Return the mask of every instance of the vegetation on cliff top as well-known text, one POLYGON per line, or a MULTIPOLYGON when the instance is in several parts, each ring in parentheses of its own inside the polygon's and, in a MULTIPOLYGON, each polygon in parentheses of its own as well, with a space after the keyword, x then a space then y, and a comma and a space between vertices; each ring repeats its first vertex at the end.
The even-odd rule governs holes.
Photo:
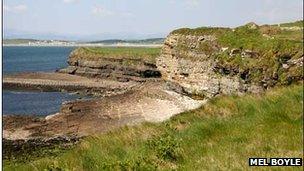
MULTIPOLYGON (((143 124, 138 126, 126 127, 116 130, 104 135, 98 135, 86 138, 76 147, 62 155, 56 157, 44 158, 26 163, 15 163, 5 162, 4 170, 114 170, 248 170, 248 158, 257 156, 262 157, 302 157, 303 135, 303 90, 302 85, 295 85, 283 88, 277 88, 261 95, 246 95, 242 97, 232 96, 219 97, 211 100, 208 104, 197 110, 186 112, 180 115, 174 117, 167 122, 155 124, 143 124)), ((303 168, 299 167, 294 169, 300 170, 303 168)), ((269 167, 266 169, 278 169, 269 167)))
POLYGON ((262 83, 263 85, 266 81, 268 86, 272 86, 277 83, 282 84, 290 84, 294 81, 301 80, 303 77, 303 69, 299 64, 288 68, 284 68, 283 65, 287 63, 288 60, 296 60, 303 56, 303 39, 290 39, 295 37, 289 36, 288 39, 283 38, 286 31, 279 32, 275 27, 271 32, 272 26, 265 26, 255 29, 251 29, 247 25, 235 29, 234 31, 228 32, 220 37, 218 41, 223 45, 230 47, 253 52, 257 54, 255 57, 243 58, 240 53, 232 57, 229 54, 230 51, 221 53, 215 56, 221 66, 230 70, 237 70, 244 76, 242 76, 246 81, 262 83), (267 36, 262 32, 266 30, 268 31, 267 36), (278 31, 278 33, 274 32, 278 31))
MULTIPOLYGON (((303 53, 303 29, 287 30, 281 29, 278 25, 273 26, 267 25, 259 26, 253 23, 249 23, 249 24, 232 29, 226 28, 211 28, 205 27, 194 29, 189 29, 185 28, 173 31, 172 34, 193 35, 212 35, 216 37, 216 41, 219 46, 223 48, 227 48, 227 50, 214 50, 217 48, 212 48, 213 45, 201 43, 199 47, 195 49, 190 49, 191 46, 186 44, 183 42, 178 46, 184 47, 183 51, 195 51, 213 56, 217 62, 217 68, 220 70, 221 74, 228 74, 232 75, 239 74, 241 79, 243 79, 248 82, 254 82, 260 84, 268 84, 265 86, 272 86, 277 83, 282 84, 290 84, 295 81, 303 79, 302 69, 301 65, 294 65, 284 69, 283 65, 290 61, 295 61, 304 56, 303 53), (250 57, 244 57, 241 53, 245 51, 253 55, 250 57), (237 53, 231 55, 232 49, 235 49, 237 53)), ((281 24, 285 27, 290 27, 303 25, 303 21, 299 21, 294 23, 289 23, 281 24)))
POLYGON ((87 43, 92 43, 92 44, 96 43, 111 44, 123 43, 136 44, 140 45, 149 44, 162 44, 164 40, 164 38, 150 38, 150 39, 134 40, 130 40, 114 39, 103 40, 97 41, 92 41, 87 43))
POLYGON ((304 27, 304 21, 302 20, 298 20, 300 21, 297 21, 289 23, 284 23, 280 24, 280 26, 287 27, 304 27))
POLYGON ((212 35, 216 36, 219 42, 223 47, 227 46, 233 48, 238 48, 262 50, 268 50, 272 46, 278 46, 278 44, 291 43, 295 43, 298 45, 302 45, 299 43, 303 43, 303 30, 299 29, 300 30, 281 30, 281 26, 288 27, 296 26, 302 28, 303 28, 303 21, 298 21, 293 23, 285 23, 280 26, 272 25, 265 25, 259 26, 253 23, 249 23, 243 26, 238 27, 234 29, 229 28, 211 27, 200 27, 195 29, 183 28, 175 30, 170 34, 194 35, 200 36, 201 35, 212 35), (286 41, 287 40, 294 40, 292 41, 286 41), (292 37, 287 37, 286 35, 290 36, 292 37), (284 39, 285 41, 279 41, 284 39), (296 35, 294 37, 291 35, 296 35))
POLYGON ((122 59, 129 60, 127 59, 136 60, 141 60, 146 62, 155 63, 155 59, 159 56, 160 52, 160 48, 137 47, 136 47, 81 47, 83 48, 78 48, 72 52, 72 53, 71 57, 79 59, 100 60, 107 58, 122 59))

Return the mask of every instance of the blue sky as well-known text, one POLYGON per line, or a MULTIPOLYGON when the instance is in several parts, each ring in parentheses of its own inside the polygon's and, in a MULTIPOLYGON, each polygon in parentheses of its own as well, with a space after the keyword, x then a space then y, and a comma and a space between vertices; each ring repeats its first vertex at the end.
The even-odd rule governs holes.
POLYGON ((37 38, 44 35, 51 37, 60 35, 68 38, 91 39, 125 38, 126 39, 152 37, 163 37, 174 29, 182 27, 218 26, 235 27, 252 21, 259 24, 270 23, 276 23, 292 21, 302 19, 303 7, 302 0, 42 0, 4 0, 4 32, 5 36, 25 36, 37 38))

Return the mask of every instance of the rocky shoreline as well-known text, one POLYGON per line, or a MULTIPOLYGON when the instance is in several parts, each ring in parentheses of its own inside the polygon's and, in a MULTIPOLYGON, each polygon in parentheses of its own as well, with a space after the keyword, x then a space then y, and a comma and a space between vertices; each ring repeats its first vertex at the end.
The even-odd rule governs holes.
POLYGON ((81 94, 101 96, 109 96, 115 94, 121 94, 130 90, 137 86, 140 86, 140 83, 136 82, 120 82, 112 80, 98 79, 92 79, 80 76, 58 73, 44 73, 26 73, 11 75, 4 76, 3 83, 3 88, 7 90, 15 90, 48 91, 57 91, 76 92, 81 94))
POLYGON ((3 136, 4 140, 3 142, 8 151, 3 154, 9 154, 16 149, 25 149, 32 146, 45 143, 49 146, 54 142, 62 144, 71 143, 65 139, 73 139, 73 141, 89 135, 103 133, 125 125, 132 125, 144 122, 160 122, 166 120, 175 115, 184 111, 196 109, 207 101, 205 100, 195 100, 185 95, 179 94, 181 90, 163 81, 150 81, 144 83, 136 89, 128 91, 122 94, 118 94, 114 95, 87 100, 80 100, 63 103, 61 108, 58 113, 44 117, 26 116, 15 116, 11 115, 3 117, 4 127, 3 136), (57 141, 58 137, 65 137, 65 138, 57 141))
POLYGON ((180 113, 186 110, 195 109, 205 102, 204 100, 195 100, 172 90, 166 82, 162 81, 158 81, 156 82, 147 82, 137 89, 131 90, 125 93, 105 97, 86 100, 80 100, 63 103, 59 113, 40 118, 29 117, 28 119, 24 119, 24 117, 10 116, 4 116, 4 138, 11 139, 26 139, 38 137, 46 137, 70 135, 84 136, 109 130, 112 128, 128 124, 133 124, 145 121, 156 122, 165 120, 176 114, 180 113))

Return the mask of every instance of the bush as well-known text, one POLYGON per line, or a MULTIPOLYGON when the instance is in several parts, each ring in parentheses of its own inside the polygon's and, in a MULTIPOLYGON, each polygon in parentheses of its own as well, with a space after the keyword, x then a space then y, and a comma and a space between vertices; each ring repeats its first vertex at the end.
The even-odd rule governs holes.
POLYGON ((160 158, 166 160, 175 161, 181 158, 181 151, 180 144, 180 140, 168 134, 165 134, 159 137, 155 137, 149 140, 148 141, 148 147, 155 151, 158 158, 160 158))

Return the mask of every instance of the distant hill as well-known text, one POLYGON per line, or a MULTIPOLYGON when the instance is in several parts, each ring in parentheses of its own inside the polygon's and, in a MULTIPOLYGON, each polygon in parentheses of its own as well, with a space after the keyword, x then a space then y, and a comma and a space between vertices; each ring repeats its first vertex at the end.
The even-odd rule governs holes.
MULTIPOLYGON (((126 43, 133 44, 162 44, 164 40, 164 38, 150 38, 152 39, 134 40, 130 40, 114 39, 110 39, 97 41, 81 42, 75 42, 77 44, 107 44, 105 45, 117 44, 121 43, 128 44, 126 43)), ((46 40, 28 39, 4 39, 3 42, 3 44, 7 45, 20 44, 25 44, 41 42, 49 43, 53 41, 51 40, 46 40)), ((56 40, 56 41, 65 42, 73 42, 73 41, 60 40, 56 40)))
POLYGON ((40 40, 32 39, 4 39, 3 42, 3 44, 25 44, 37 42, 40 40))
POLYGON ((304 25, 304 21, 302 20, 298 20, 300 21, 290 22, 286 23, 274 24, 271 26, 278 26, 279 25, 281 27, 303 27, 304 25))
POLYGON ((122 43, 139 44, 162 44, 164 40, 164 38, 151 38, 151 39, 135 40, 126 40, 116 39, 112 39, 96 41, 87 42, 87 43, 91 43, 95 44, 99 43, 106 44, 113 44, 122 43))
POLYGON ((110 44, 125 43, 126 43, 126 41, 119 39, 107 39, 109 40, 105 40, 93 41, 87 42, 85 43, 89 43, 98 44, 96 43, 110 44))

